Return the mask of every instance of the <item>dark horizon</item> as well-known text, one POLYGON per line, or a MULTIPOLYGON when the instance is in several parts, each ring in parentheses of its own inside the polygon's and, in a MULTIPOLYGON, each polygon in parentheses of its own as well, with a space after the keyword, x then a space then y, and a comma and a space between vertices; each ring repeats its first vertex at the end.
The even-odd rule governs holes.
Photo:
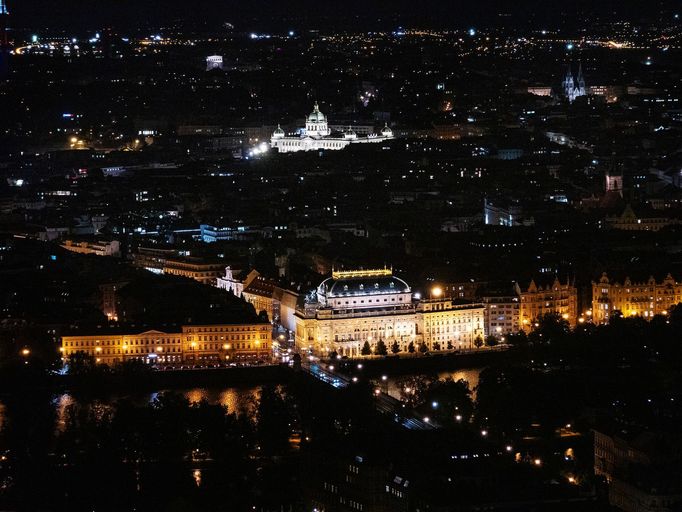
POLYGON ((341 3, 300 0, 281 2, 266 0, 246 3, 232 1, 198 0, 189 5, 178 0, 102 0, 95 2, 84 0, 67 0, 60 2, 58 11, 53 8, 54 3, 47 0, 33 0, 25 1, 9 0, 8 5, 12 17, 11 26, 20 29, 84 30, 103 26, 112 26, 121 30, 131 30, 175 24, 211 27, 218 27, 226 22, 233 24, 236 30, 273 30, 295 28, 306 30, 314 28, 335 29, 386 30, 401 24, 411 26, 459 28, 471 25, 523 27, 529 25, 578 26, 588 20, 589 15, 605 16, 612 12, 620 18, 646 18, 654 20, 663 12, 672 12, 676 3, 671 0, 661 0, 645 4, 634 0, 590 2, 586 0, 578 0, 567 6, 535 0, 523 0, 513 3, 503 0, 483 0, 479 2, 428 0, 426 4, 409 0, 402 0, 386 3, 351 0, 341 3))

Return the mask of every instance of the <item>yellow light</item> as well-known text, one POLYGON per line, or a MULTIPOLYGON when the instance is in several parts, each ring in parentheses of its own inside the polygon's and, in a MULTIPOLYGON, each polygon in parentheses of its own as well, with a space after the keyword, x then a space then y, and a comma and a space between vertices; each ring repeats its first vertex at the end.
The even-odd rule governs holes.
POLYGON ((128 345, 127 344, 123 344, 122 347, 123 350, 127 350, 128 349, 128 345))
POLYGON ((533 460, 535 461, 533 461, 536 466, 540 466, 542 463, 541 459, 537 458, 535 459, 533 460))
POLYGON ((664 316, 666 316, 668 313, 668 311, 666 310, 664 310, 660 313, 664 316))
POLYGON ((23 356, 27 357, 30 353, 30 350, 28 348, 24 348, 21 352, 23 356))
POLYGON ((195 343, 197 342, 191 342, 190 346, 193 348, 195 348, 197 344, 195 343))
POLYGON ((229 345, 227 344, 223 344, 223 346, 222 346, 224 350, 225 350, 229 349, 229 345))
POLYGON ((70 139, 70 143, 75 144, 78 142, 78 138, 76 137, 71 137, 70 139))
POLYGON ((433 296, 437 298, 441 296, 443 292, 442 288, 441 288, 437 286, 435 287, 433 287, 431 291, 432 295, 433 296))
POLYGON ((102 351, 102 348, 100 347, 96 347, 96 352, 98 352, 98 353, 102 351))
POLYGON ((569 314, 568 313, 564 313, 563 315, 562 313, 562 317, 565 321, 566 320, 569 318, 569 314))
POLYGON ((157 346, 156 349, 157 352, 161 352, 163 351, 163 347, 161 346, 157 346))
POLYGON ((630 310, 630 315, 632 316, 636 316, 637 314, 638 313, 634 310, 632 310, 631 312, 630 310))
POLYGON ((96 362, 98 363, 102 361, 101 360, 100 358, 96 358, 96 362))
POLYGON ((578 320, 579 323, 584 323, 585 319, 582 317, 581 316, 578 320))
POLYGON ((575 485, 576 481, 575 477, 571 476, 568 477, 568 482, 575 485))

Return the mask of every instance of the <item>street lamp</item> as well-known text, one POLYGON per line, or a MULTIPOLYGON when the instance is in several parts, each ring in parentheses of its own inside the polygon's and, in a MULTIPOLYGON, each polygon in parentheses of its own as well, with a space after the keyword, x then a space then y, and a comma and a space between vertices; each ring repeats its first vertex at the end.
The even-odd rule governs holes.
POLYGON ((438 286, 434 286, 436 287, 431 288, 431 297, 434 298, 439 298, 442 296, 443 292, 442 288, 438 286))

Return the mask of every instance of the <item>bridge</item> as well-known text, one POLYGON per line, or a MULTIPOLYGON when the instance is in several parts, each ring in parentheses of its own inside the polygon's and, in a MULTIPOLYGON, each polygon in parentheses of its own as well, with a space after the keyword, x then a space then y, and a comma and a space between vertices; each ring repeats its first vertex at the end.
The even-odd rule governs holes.
MULTIPOLYGON (((374 396, 375 404, 378 411, 393 418, 394 421, 405 428, 412 430, 431 430, 439 427, 427 418, 419 418, 412 408, 406 408, 404 404, 400 401, 386 393, 378 389, 374 396)), ((322 382, 337 389, 342 389, 351 386, 358 381, 357 377, 349 378, 334 371, 328 368, 324 368, 318 362, 302 362, 301 367, 303 371, 322 382)))

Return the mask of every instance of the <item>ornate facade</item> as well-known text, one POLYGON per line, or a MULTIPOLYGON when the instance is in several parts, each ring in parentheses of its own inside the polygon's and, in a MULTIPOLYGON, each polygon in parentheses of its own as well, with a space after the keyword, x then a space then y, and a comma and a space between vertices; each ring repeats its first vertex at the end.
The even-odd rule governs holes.
POLYGON ((281 153, 316 150, 341 150, 354 143, 372 143, 381 142, 393 138, 393 131, 386 125, 379 134, 370 134, 366 136, 358 136, 351 128, 335 136, 329 127, 326 116, 319 109, 319 105, 315 103, 313 112, 306 118, 305 127, 300 129, 297 135, 287 135, 280 126, 273 132, 270 144, 272 148, 277 148, 281 153))
POLYGON ((582 64, 580 64, 577 77, 574 77, 570 64, 562 85, 563 93, 570 103, 574 102, 576 98, 587 95, 587 91, 582 69, 582 64))
POLYGON ((411 343, 415 349, 424 342, 429 350, 460 349, 471 348, 475 337, 484 335, 483 305, 477 304, 458 305, 450 299, 414 300, 411 288, 405 281, 393 275, 391 269, 334 271, 331 277, 324 280, 308 298, 303 308, 297 310, 295 339, 298 350, 309 350, 322 355, 334 351, 343 356, 358 357, 366 341, 374 351, 379 341, 383 341, 390 352, 395 343, 401 352, 408 351, 411 343))
POLYGON ((270 357, 271 347, 271 328, 269 323, 256 324, 219 324, 182 326, 180 331, 167 332, 151 330, 138 333, 105 331, 95 334, 63 336, 61 350, 64 359, 78 352, 83 352, 94 357, 97 363, 114 364, 129 360, 138 360, 150 364, 172 364, 186 362, 194 364, 264 358, 270 357))
POLYGON ((682 302, 682 283, 677 282, 669 273, 659 284, 652 276, 645 282, 632 282, 628 276, 622 283, 610 280, 605 272, 598 282, 592 282, 592 318, 595 323, 607 323, 615 311, 630 316, 640 316, 647 319, 651 319, 656 315, 666 315, 670 308, 682 302))
POLYGON ((564 285, 556 277, 551 284, 537 285, 533 279, 524 291, 517 283, 517 292, 520 298, 519 323, 519 328, 527 331, 531 330, 538 319, 547 314, 556 313, 569 322, 572 328, 576 325, 578 315, 577 298, 577 288, 568 280, 564 285))

